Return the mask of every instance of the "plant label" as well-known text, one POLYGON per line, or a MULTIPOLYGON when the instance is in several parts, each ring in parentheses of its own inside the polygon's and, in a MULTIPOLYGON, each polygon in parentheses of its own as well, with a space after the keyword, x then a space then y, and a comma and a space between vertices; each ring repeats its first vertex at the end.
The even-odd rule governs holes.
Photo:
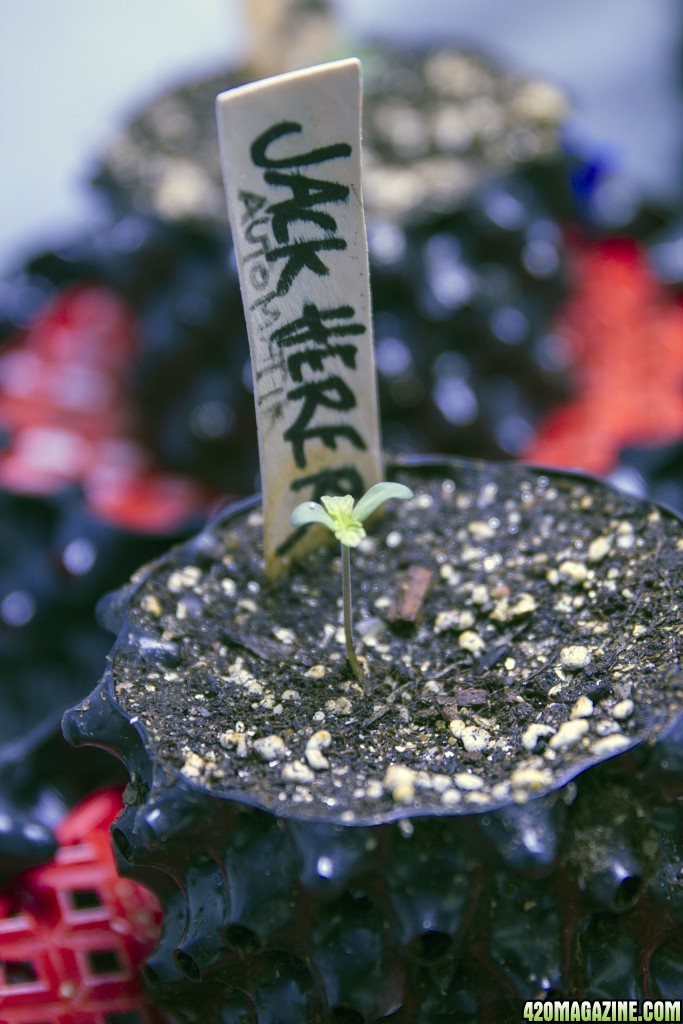
POLYGON ((289 526, 291 510, 302 501, 349 493, 357 497, 383 477, 372 332, 367 247, 360 181, 360 63, 349 59, 271 78, 222 93, 217 100, 218 127, 229 216, 233 234, 250 346, 257 419, 264 514, 264 544, 267 574, 275 579, 291 559, 324 542, 324 530, 289 526))

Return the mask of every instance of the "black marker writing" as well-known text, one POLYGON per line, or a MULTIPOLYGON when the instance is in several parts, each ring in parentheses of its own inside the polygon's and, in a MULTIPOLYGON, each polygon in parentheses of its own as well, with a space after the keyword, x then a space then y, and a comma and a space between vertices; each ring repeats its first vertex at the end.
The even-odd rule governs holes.
POLYGON ((316 149, 308 153, 278 159, 274 159, 268 156, 267 152, 271 144, 285 135, 302 132, 302 124, 295 122, 284 121, 276 124, 265 131, 251 144, 251 157, 254 164, 259 167, 266 168, 288 168, 306 166, 325 162, 342 157, 349 157, 352 152, 351 146, 345 143, 339 143, 316 149))
POLYGON ((314 303, 305 303, 301 317, 273 331, 271 335, 271 341, 284 348, 296 346, 304 346, 303 350, 289 355, 287 359, 287 367, 292 380, 299 382, 303 380, 302 371, 305 364, 318 371, 324 370, 324 359, 333 356, 339 357, 348 368, 355 368, 356 362, 357 346, 352 344, 338 345, 330 344, 330 338, 355 336, 366 332, 365 326, 359 323, 335 323, 334 321, 349 320, 356 314, 352 306, 343 306, 332 309, 319 309, 314 303))
POLYGON ((360 95, 359 64, 354 59, 292 75, 220 97, 218 104, 222 163, 247 322, 259 438, 264 504, 264 552, 268 576, 275 578, 289 558, 310 548, 316 539, 288 526, 287 510, 303 499, 343 493, 359 497, 382 473, 377 417, 367 258, 360 190, 360 95))
POLYGON ((327 213, 314 208, 324 204, 345 202, 349 194, 349 188, 340 184, 317 179, 313 179, 297 174, 284 174, 280 172, 270 171, 263 176, 267 184, 288 187, 292 192, 292 198, 270 205, 269 210, 272 217, 273 236, 280 242, 289 242, 289 228, 294 221, 312 222, 325 231, 336 232, 337 224, 333 217, 327 213))
POLYGON ((326 251, 344 251, 347 247, 346 240, 337 237, 337 223, 332 214, 320 207, 343 203, 348 200, 350 188, 338 182, 304 176, 299 170, 284 174, 284 169, 292 169, 350 157, 352 150, 348 144, 338 143, 289 157, 273 158, 269 153, 271 145, 284 136, 303 131, 298 122, 281 122, 264 131, 252 144, 250 152, 254 165, 266 169, 262 179, 266 185, 290 189, 290 197, 269 205, 273 238, 280 246, 267 252, 266 258, 270 263, 284 259, 286 263, 280 272, 275 294, 281 296, 288 293, 299 274, 306 269, 320 277, 329 276, 329 268, 319 254, 326 251), (325 233, 323 238, 292 238, 291 228, 296 223, 315 226, 325 233))
POLYGON ((279 296, 285 295, 290 289, 297 276, 306 268, 319 276, 329 276, 329 269, 317 254, 321 251, 340 250, 346 249, 346 243, 343 239, 333 238, 324 239, 299 240, 287 245, 269 251, 265 256, 269 263, 282 259, 286 259, 287 263, 281 272, 275 294, 279 296))
MULTIPOLYGON (((321 305, 306 295, 310 280, 330 277, 333 256, 347 251, 347 240, 341 236, 336 208, 349 202, 351 188, 337 180, 322 177, 322 167, 315 176, 304 173, 304 168, 346 159, 352 155, 352 146, 339 142, 291 155, 292 138, 302 133, 302 125, 294 121, 281 121, 264 131, 251 143, 250 154, 255 168, 261 168, 262 190, 239 192, 242 209, 241 228, 249 247, 241 260, 253 288, 250 309, 253 314, 260 354, 255 363, 258 405, 264 431, 275 430, 290 447, 296 469, 307 472, 311 445, 318 444, 335 451, 342 440, 359 451, 368 451, 366 442, 349 415, 358 405, 352 378, 335 373, 336 368, 357 369, 358 340, 368 329, 357 317, 352 304, 321 305), (299 312, 282 323, 282 313, 297 304, 299 312), (287 307, 281 301, 287 295, 287 307)), ((345 465, 293 478, 288 486, 294 494, 311 489, 313 501, 328 493, 362 494, 366 484, 356 468, 345 465)), ((295 546, 304 528, 289 537, 277 551, 280 556, 295 546)))
POLYGON ((312 421, 318 409, 334 410, 341 413, 347 412, 356 406, 356 400, 353 392, 341 377, 333 375, 320 381, 310 381, 290 390, 286 396, 289 401, 301 401, 302 405, 295 421, 283 434, 284 439, 291 443, 295 462, 298 468, 304 468, 307 464, 304 450, 305 442, 317 438, 328 448, 335 449, 337 437, 346 437, 357 449, 366 450, 366 444, 356 429, 342 422, 338 424, 311 426, 312 421))

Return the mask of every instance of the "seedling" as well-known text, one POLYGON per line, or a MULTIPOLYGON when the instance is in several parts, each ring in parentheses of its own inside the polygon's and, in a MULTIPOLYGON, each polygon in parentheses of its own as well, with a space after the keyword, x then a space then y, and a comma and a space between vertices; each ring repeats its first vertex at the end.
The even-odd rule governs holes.
POLYGON ((293 510, 290 521, 292 526, 297 527, 314 523, 321 524, 331 531, 340 542, 341 549, 343 612, 345 640, 347 657, 352 669, 359 679, 363 673, 355 653, 352 628, 352 607, 350 565, 350 548, 357 546, 367 534, 362 523, 388 499, 395 498, 404 500, 412 497, 413 493, 406 485, 390 482, 382 482, 372 486, 355 504, 352 495, 336 496, 321 496, 321 503, 310 501, 301 503, 293 510))

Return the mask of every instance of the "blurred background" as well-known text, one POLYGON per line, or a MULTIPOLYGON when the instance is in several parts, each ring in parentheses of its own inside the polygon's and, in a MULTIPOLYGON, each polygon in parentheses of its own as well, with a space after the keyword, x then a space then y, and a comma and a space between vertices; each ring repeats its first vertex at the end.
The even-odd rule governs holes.
MULTIPOLYGON (((96 7, 85 0, 64 0, 57 6, 42 0, 26 0, 20 5, 3 4, 0 14, 0 140, 5 156, 0 167, 0 269, 6 270, 16 258, 38 246, 56 242, 101 218, 102 211, 88 183, 94 164, 116 131, 150 98, 179 83, 245 60, 249 28, 244 0, 196 0, 191 9, 181 0, 168 0, 162 8, 151 0, 105 0, 96 7)), ((424 0, 417 18, 414 4, 404 0, 338 0, 334 5, 341 33, 352 39, 384 38, 400 45, 430 45, 443 38, 480 49, 506 62, 556 82, 565 89, 572 107, 571 125, 578 138, 620 165, 634 187, 673 200, 681 196, 681 156, 680 25, 683 15, 677 0, 632 0, 626 11, 620 0, 578 0, 568 5, 529 0, 424 0)))
MULTIPOLYGON (((216 92, 255 78, 327 59, 358 54, 364 65, 364 174, 383 434, 388 451, 518 459, 594 472, 629 490, 683 510, 683 14, 679 0, 579 0, 563 5, 536 0, 374 0, 169 0, 25 1, 0 6, 0 820, 0 872, 7 877, 49 861, 63 838, 106 827, 121 802, 117 787, 94 816, 77 817, 95 790, 123 782, 105 756, 67 749, 58 730, 62 711, 87 695, 100 676, 111 638, 95 619, 97 602, 145 561, 197 528, 220 503, 259 487, 249 356, 219 171, 213 107, 216 92)), ((145 923, 130 946, 120 1004, 148 1022, 157 1019, 142 995, 135 968, 155 940, 156 917, 147 904, 145 923)), ((0 1004, 7 1015, 21 993, 7 977, 0 985, 0 1004)), ((36 881, 30 874, 3 907, 11 915, 36 881)), ((104 880, 99 890, 103 906, 113 898, 104 880)))

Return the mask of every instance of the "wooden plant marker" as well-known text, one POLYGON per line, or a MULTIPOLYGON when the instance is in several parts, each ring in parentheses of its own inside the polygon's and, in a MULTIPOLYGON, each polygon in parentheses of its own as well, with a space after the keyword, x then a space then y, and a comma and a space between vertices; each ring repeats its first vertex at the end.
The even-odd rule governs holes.
POLYGON ((336 36, 336 22, 331 0, 316 0, 315 5, 309 0, 247 0, 245 9, 248 28, 248 67, 259 77, 274 75, 305 66, 325 54, 332 53, 336 36))
POLYGON ((330 538, 329 533, 318 527, 293 529, 288 523, 292 509, 303 500, 320 500, 321 495, 353 493, 356 497, 383 478, 371 318, 367 246, 360 182, 360 63, 349 59, 275 77, 221 93, 217 100, 218 127, 229 216, 236 250, 252 360, 263 496, 265 561, 268 576, 275 579, 293 559, 330 538))

